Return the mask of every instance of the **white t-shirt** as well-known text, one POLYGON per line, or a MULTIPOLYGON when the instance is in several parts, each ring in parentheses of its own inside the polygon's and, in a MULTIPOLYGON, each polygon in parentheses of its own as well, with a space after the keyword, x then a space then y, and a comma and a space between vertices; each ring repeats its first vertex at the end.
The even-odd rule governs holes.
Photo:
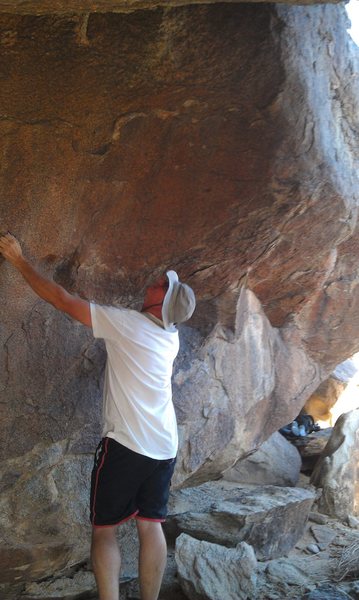
POLYGON ((160 460, 174 458, 177 452, 178 440, 176 417, 172 401, 171 381, 173 362, 179 350, 178 332, 168 332, 143 314, 133 310, 122 308, 107 307, 91 304, 91 314, 94 337, 104 339, 108 356, 105 375, 103 409, 103 435, 112 438, 135 452, 160 460))

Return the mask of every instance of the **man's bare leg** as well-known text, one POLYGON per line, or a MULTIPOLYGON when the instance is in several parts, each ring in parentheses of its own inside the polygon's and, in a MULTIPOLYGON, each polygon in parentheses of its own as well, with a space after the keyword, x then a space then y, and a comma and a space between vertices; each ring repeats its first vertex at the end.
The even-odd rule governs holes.
POLYGON ((161 523, 149 521, 136 520, 140 544, 139 559, 139 573, 141 600, 157 600, 159 593, 167 559, 167 546, 161 523))
POLYGON ((116 537, 117 526, 113 527, 93 528, 92 535, 91 557, 93 570, 95 576, 99 594, 99 600, 119 600, 119 581, 121 562, 121 557, 116 537))

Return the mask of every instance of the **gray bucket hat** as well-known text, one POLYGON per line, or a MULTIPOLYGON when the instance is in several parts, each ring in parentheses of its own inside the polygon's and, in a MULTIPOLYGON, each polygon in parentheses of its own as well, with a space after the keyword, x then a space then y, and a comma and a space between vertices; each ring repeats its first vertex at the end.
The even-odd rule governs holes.
POLYGON ((166 273, 169 282, 169 286, 163 301, 162 310, 162 317, 165 329, 169 331, 176 331, 175 325, 187 321, 192 315, 195 309, 196 303, 194 292, 191 287, 186 284, 180 282, 177 273, 171 270, 166 273))

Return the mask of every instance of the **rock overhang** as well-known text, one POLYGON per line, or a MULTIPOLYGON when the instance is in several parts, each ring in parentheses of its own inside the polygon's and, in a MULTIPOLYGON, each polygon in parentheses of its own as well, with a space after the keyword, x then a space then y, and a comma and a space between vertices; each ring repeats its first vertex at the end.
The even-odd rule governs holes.
MULTIPOLYGON (((204 3, 165 10, 135 10, 130 14, 84 14, 84 18, 2 15, 1 87, 4 191, 0 208, 1 223, 19 237, 42 270, 89 299, 132 303, 154 268, 170 264, 194 285, 200 301, 199 324, 218 327, 206 340, 191 327, 181 333, 186 336, 175 372, 174 395, 181 435, 181 451, 177 463, 178 484, 194 484, 216 476, 239 456, 253 451, 273 430, 290 421, 321 377, 320 371, 352 353, 359 337, 357 281, 359 245, 353 179, 348 168, 355 127, 355 57, 348 52, 341 6, 296 7, 264 4, 204 3), (248 284, 265 308, 248 291, 235 311, 241 281, 248 272, 248 284), (324 130, 336 144, 323 148, 324 130), (237 331, 230 337, 226 324, 237 331), (346 180, 348 190, 337 184, 346 180)), ((82 328, 37 300, 7 265, 1 264, 2 318, 2 400, 5 413, 3 431, 4 507, 14 507, 14 497, 21 501, 25 519, 6 522, 8 512, 2 511, 10 546, 9 563, 19 568, 17 545, 22 549, 24 520, 30 525, 33 544, 36 520, 40 547, 46 534, 58 538, 61 560, 68 561, 67 546, 61 547, 63 531, 54 534, 53 521, 63 522, 67 499, 59 502, 53 490, 78 486, 78 474, 89 469, 99 422, 100 381, 104 362, 103 351, 82 328), (57 463, 18 478, 22 464, 33 457, 33 447, 41 439, 57 463), (39 509, 44 505, 49 518, 33 517, 29 488, 39 509), (36 499, 48 497, 46 506, 36 499)), ((73 560, 79 560, 78 528, 68 533, 73 560)), ((25 11, 35 5, 45 11, 45 3, 21 3, 25 11)), ((53 565, 41 564, 41 576, 53 571, 53 565)), ((91 6, 83 2, 76 5, 83 12, 91 6)), ((85 514, 87 499, 84 494, 80 503, 85 514)), ((51 2, 51 11, 61 3, 51 2)), ((25 554, 20 563, 30 563, 25 554)))
MULTIPOLYGON (((56 14, 60 15, 69 14, 98 13, 106 13, 110 12, 121 13, 127 13, 139 10, 149 10, 161 7, 166 8, 194 5, 197 4, 218 4, 218 0, 79 0, 0 0, 0 13, 30 15, 37 15, 56 14)), ((341 0, 281 0, 281 3, 294 5, 296 4, 300 5, 341 3, 341 0)), ((222 0, 222 3, 234 4, 248 2, 258 2, 258 0, 222 0)), ((264 3, 270 0, 259 0, 264 3)))

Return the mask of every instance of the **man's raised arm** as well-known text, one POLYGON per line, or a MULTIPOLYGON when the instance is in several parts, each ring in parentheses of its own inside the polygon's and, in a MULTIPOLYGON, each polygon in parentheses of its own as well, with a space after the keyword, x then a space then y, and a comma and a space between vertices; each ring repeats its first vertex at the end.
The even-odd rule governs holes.
POLYGON ((91 317, 90 306, 89 302, 68 293, 63 287, 44 277, 39 273, 23 255, 20 244, 14 236, 9 233, 0 237, 0 252, 22 275, 37 295, 58 309, 66 313, 75 319, 87 326, 92 326, 91 317))

